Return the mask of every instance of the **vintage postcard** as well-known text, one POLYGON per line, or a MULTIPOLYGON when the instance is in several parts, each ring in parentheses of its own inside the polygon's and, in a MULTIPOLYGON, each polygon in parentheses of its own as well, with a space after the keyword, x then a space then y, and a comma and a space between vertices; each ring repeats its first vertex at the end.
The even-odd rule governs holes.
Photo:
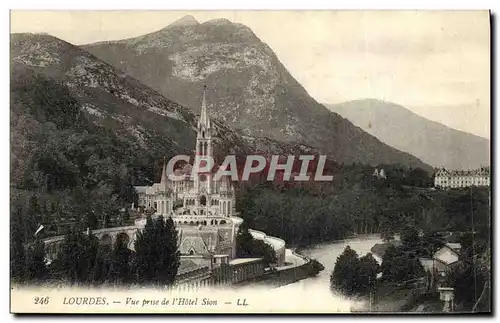
POLYGON ((10 291, 12 313, 332 313, 491 313, 490 21, 489 11, 11 11, 10 56, 10 291))

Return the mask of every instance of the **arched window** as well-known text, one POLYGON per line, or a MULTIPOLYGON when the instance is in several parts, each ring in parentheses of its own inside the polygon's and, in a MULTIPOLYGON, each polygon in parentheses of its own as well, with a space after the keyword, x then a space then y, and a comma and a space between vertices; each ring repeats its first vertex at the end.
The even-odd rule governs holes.
POLYGON ((220 223, 221 225, 226 224, 226 221, 225 220, 221 220, 220 223))
POLYGON ((109 247, 113 246, 112 245, 112 239, 110 235, 108 234, 104 234, 101 238, 101 245, 109 247))
MULTIPOLYGON (((201 195, 200 202, 200 203, 202 206, 206 206, 207 200, 206 196, 204 194, 202 197, 201 195)), ((202 176, 204 176, 203 174, 202 176)))
POLYGON ((130 240, 129 236, 125 233, 121 233, 117 235, 116 240, 116 246, 119 247, 123 247, 128 248, 128 247, 130 240))

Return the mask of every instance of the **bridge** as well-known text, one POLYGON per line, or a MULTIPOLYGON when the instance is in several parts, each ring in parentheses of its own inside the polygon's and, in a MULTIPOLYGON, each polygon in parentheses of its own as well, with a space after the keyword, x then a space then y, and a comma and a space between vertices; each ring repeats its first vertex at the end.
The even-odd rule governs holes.
MULTIPOLYGON (((130 226, 106 228, 94 230, 92 232, 99 240, 101 245, 109 246, 112 249, 118 241, 125 244, 130 250, 134 250, 134 243, 136 239, 137 231, 143 227, 146 222, 142 219, 136 220, 136 225, 130 226)), ((251 229, 249 231, 254 239, 262 240, 263 241, 274 249, 276 253, 278 266, 282 266, 285 262, 286 254, 285 241, 279 238, 266 235, 264 232, 251 229)), ((46 248, 46 257, 51 261, 55 259, 62 247, 64 236, 56 236, 44 240, 46 248)), ((231 217, 231 222, 235 227, 239 227, 243 221, 243 219, 236 217, 231 217)), ((226 224, 222 224, 223 227, 226 224)))
MULTIPOLYGON (((131 226, 108 228, 93 230, 92 232, 99 240, 101 245, 105 245, 111 248, 116 245, 116 242, 119 241, 125 244, 129 249, 134 250, 134 244, 138 227, 134 225, 135 226, 131 226)), ((46 258, 50 260, 54 260, 61 249, 64 240, 64 236, 58 236, 50 238, 44 240, 45 245, 46 249, 46 258)))

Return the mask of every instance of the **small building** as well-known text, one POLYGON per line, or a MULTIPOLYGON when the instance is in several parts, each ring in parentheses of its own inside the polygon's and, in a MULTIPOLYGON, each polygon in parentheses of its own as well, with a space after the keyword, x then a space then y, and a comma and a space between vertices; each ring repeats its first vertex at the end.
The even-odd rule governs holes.
POLYGON ((441 273, 447 272, 459 263, 460 255, 460 251, 461 247, 459 243, 448 243, 434 253, 433 258, 435 261, 435 267, 438 272, 441 273))
POLYGON ((386 179, 386 175, 384 169, 380 168, 382 169, 378 170, 377 167, 372 175, 372 176, 378 179, 386 179))
POLYGON ((460 253, 461 247, 459 243, 447 243, 433 254, 432 258, 420 257, 419 261, 424 269, 427 273, 427 284, 428 288, 434 288, 440 285, 440 283, 444 278, 447 273, 460 263, 460 253))
POLYGON ((444 302, 443 311, 444 312, 453 312, 454 308, 454 289, 450 287, 440 287, 439 286, 438 291, 440 294, 440 300, 444 302))

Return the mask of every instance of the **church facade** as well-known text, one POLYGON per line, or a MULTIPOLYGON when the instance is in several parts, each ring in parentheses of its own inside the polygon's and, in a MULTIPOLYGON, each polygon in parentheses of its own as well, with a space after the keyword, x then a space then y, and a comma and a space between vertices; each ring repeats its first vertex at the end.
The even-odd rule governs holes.
MULTIPOLYGON (((232 183, 227 176, 216 180, 214 172, 193 173, 193 167, 188 164, 181 168, 174 171, 174 175, 185 175, 183 180, 172 180, 164 161, 160 182, 149 186, 134 186, 138 196, 139 207, 155 211, 153 217, 157 217, 161 215, 166 218, 171 217, 174 222, 179 233, 179 247, 182 255, 196 257, 218 254, 226 255, 230 258, 235 258, 235 239, 238 228, 238 224, 231 219, 235 214, 235 195, 232 183)), ((204 89, 200 116, 197 125, 197 132, 195 152, 201 163, 207 162, 213 155, 213 140, 214 130, 207 110, 206 89, 204 89)), ((146 219, 141 219, 144 224, 146 219)))

